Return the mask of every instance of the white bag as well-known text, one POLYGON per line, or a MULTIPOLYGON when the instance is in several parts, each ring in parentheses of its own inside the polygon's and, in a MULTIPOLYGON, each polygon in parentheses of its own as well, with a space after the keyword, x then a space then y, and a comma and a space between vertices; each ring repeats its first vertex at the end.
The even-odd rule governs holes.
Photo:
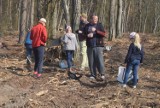
MULTIPOLYGON (((118 73, 117 80, 122 83, 123 83, 125 75, 126 69, 126 67, 121 66, 120 65, 118 69, 118 73)), ((131 70, 128 77, 128 81, 127 82, 133 79, 133 71, 131 70)), ((138 80, 138 75, 137 78, 138 80)))
POLYGON ((68 65, 66 60, 60 60, 59 62, 59 66, 61 69, 65 69, 68 68, 68 65))

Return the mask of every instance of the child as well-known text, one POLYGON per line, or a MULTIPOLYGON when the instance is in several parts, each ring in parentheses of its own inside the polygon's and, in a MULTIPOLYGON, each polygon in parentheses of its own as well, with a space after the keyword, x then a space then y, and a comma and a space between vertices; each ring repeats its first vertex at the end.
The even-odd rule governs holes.
POLYGON ((73 66, 72 61, 72 60, 74 52, 74 51, 78 49, 78 44, 75 34, 72 33, 72 30, 70 26, 67 26, 66 29, 66 33, 63 40, 62 40, 64 43, 64 48, 66 52, 66 57, 68 66, 68 70, 69 72, 73 72, 72 69, 72 64, 73 66))
POLYGON ((28 32, 25 39, 26 55, 27 57, 26 56, 27 60, 27 66, 29 71, 33 70, 31 68, 31 62, 32 48, 32 39, 31 41, 30 36, 31 32, 29 28, 28 31, 28 32))
POLYGON ((144 62, 143 61, 143 56, 144 54, 142 46, 140 43, 140 38, 138 33, 134 32, 132 32, 129 36, 131 43, 128 50, 128 53, 125 59, 125 63, 127 63, 126 67, 126 71, 123 84, 123 87, 126 87, 127 82, 130 70, 133 69, 133 88, 136 88, 137 82, 137 74, 140 63, 144 62))

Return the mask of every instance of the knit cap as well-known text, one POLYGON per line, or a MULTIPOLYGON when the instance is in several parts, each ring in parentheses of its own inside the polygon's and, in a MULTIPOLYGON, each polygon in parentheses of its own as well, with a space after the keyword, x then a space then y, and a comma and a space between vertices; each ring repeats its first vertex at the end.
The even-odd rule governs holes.
POLYGON ((136 32, 131 32, 129 36, 129 38, 132 38, 130 39, 135 38, 136 32))

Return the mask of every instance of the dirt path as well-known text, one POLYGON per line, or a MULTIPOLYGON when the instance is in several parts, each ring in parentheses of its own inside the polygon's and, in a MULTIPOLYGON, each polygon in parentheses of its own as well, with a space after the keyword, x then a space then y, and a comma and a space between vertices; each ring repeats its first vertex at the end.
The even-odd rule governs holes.
POLYGON ((133 89, 129 87, 123 89, 120 85, 116 80, 118 66, 122 63, 127 52, 128 45, 127 35, 123 39, 119 39, 109 44, 113 46, 112 51, 104 53, 105 57, 106 75, 106 81, 99 81, 91 80, 86 76, 90 73, 88 71, 82 72, 83 76, 80 80, 69 80, 65 70, 61 70, 56 66, 44 66, 44 72, 42 78, 36 79, 32 76, 32 72, 27 71, 25 63, 26 63, 24 54, 25 52, 23 46, 16 45, 17 36, 6 36, 0 37, 0 43, 4 43, 0 50, 0 60, 1 58, 0 67, 0 108, 22 108, 20 107, 28 108, 84 108, 119 108, 129 108, 133 107, 138 108, 138 107, 145 108, 160 108, 160 41, 160 37, 147 35, 143 36, 143 40, 145 51, 145 58, 144 62, 139 71, 140 80, 139 80, 137 89, 133 89), (113 72, 111 71, 110 64, 111 60, 113 63, 113 72))

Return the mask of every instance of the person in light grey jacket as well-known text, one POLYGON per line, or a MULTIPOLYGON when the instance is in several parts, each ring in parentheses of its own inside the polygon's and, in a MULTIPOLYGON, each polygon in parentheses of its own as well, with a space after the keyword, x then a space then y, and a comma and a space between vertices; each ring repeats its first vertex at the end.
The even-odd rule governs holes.
POLYGON ((66 58, 68 66, 68 70, 69 72, 73 72, 72 67, 73 63, 72 62, 73 55, 76 49, 77 51, 78 47, 78 43, 76 37, 76 36, 73 32, 72 34, 72 30, 70 26, 67 26, 66 29, 66 33, 63 39, 62 40, 64 44, 64 49, 66 52, 66 58))

